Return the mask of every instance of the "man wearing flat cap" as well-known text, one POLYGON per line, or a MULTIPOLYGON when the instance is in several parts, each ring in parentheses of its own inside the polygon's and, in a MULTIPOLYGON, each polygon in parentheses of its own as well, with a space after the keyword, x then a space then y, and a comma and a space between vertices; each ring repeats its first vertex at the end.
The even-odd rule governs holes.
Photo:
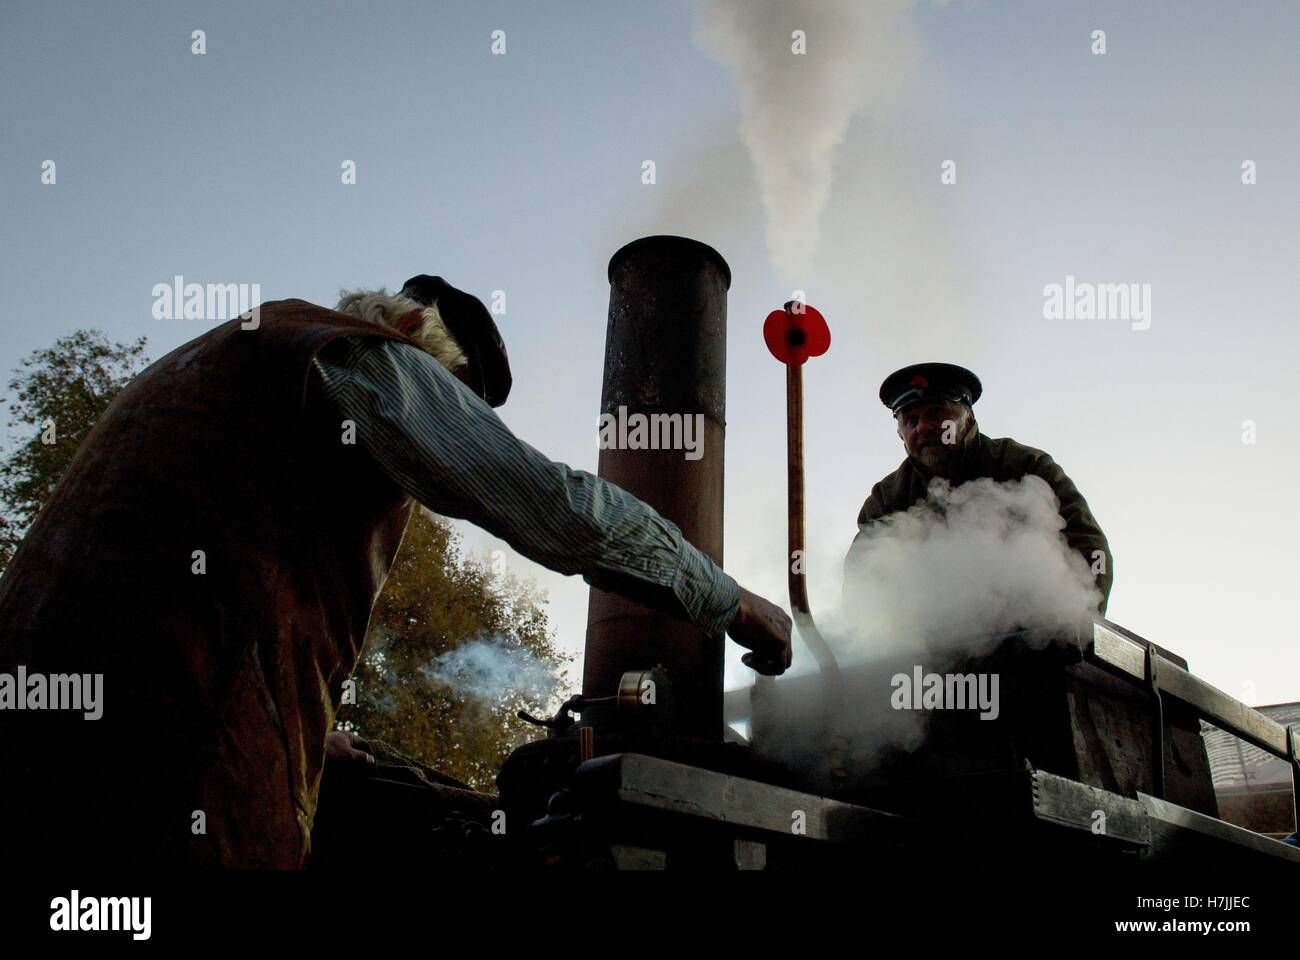
POLYGON ((849 555, 867 538, 870 525, 893 513, 900 512, 925 499, 929 482, 936 477, 946 478, 955 486, 978 477, 1004 481, 1035 474, 1048 483, 1059 501, 1059 511, 1066 524, 1063 533, 1070 547, 1079 552, 1094 574, 1096 585, 1102 596, 1098 611, 1104 614, 1113 582, 1112 556, 1105 536, 1073 482, 1047 453, 1006 438, 993 439, 981 434, 972 409, 983 389, 975 374, 962 367, 945 363, 921 363, 898 370, 885 379, 880 390, 880 400, 893 413, 907 456, 900 467, 873 487, 858 516, 859 531, 849 555))
POLYGON ((0 580, 0 674, 102 678, 101 715, 31 709, 0 714, 0 814, 11 856, 20 843, 47 863, 148 866, 297 867, 305 863, 325 759, 367 763, 366 745, 332 730, 346 681, 360 658, 370 615, 417 501, 437 513, 474 522, 538 563, 685 619, 753 650, 755 668, 781 673, 790 663, 790 620, 779 608, 743 589, 650 507, 611 483, 548 458, 513 435, 493 411, 510 393, 511 373, 505 347, 485 305, 437 277, 420 275, 394 296, 381 290, 345 293, 333 310, 292 299, 261 304, 254 321, 234 318, 171 352, 131 380, 96 422, 0 580))

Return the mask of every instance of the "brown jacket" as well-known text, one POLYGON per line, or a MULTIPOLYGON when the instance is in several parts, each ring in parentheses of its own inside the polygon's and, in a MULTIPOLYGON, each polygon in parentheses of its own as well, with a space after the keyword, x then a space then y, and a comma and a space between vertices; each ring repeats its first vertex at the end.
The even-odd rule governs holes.
MULTIPOLYGON (((1105 613, 1113 581, 1113 559, 1105 535, 1092 515, 1085 499, 1059 465, 1044 451, 1023 445, 1009 438, 990 439, 975 429, 964 445, 959 468, 952 480, 954 486, 969 480, 985 477, 1000 481, 1018 479, 1031 474, 1039 476, 1049 484, 1060 503, 1060 514, 1067 523, 1063 532, 1070 547, 1079 552, 1092 570, 1094 563, 1094 551, 1101 550, 1105 556, 1104 570, 1094 577, 1102 596, 1099 611, 1105 613)), ((867 525, 892 513, 905 510, 925 498, 930 477, 908 457, 900 467, 873 487, 858 516, 859 532, 854 541, 854 547, 865 537, 867 525)))
POLYGON ((325 344, 340 336, 360 334, 403 340, 401 334, 297 300, 264 303, 255 331, 234 319, 180 347, 142 372, 119 394, 88 435, 0 582, 0 671, 103 673, 103 718, 88 721, 79 713, 36 711, 0 714, 0 814, 46 851, 65 846, 67 855, 95 861, 281 868, 301 866, 307 854, 326 736, 363 644, 369 615, 402 538, 414 502, 353 445, 342 443, 342 426, 308 380, 310 361, 325 344))

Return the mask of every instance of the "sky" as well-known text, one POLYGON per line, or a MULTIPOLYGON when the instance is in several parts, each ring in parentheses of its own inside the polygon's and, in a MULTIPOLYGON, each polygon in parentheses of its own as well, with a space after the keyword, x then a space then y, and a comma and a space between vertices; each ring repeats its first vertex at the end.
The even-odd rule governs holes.
MULTIPOLYGON (((886 374, 907 363, 943 359, 975 369, 986 391, 974 409, 984 432, 1047 450, 1078 484, 1116 556, 1109 618, 1187 658, 1194 673, 1251 704, 1300 700, 1300 631, 1291 603, 1300 575, 1300 521, 1290 483, 1300 468, 1293 395, 1300 282, 1299 5, 1293 3, 879 2, 837 21, 838 3, 788 2, 749 39, 784 58, 798 28, 845 115, 808 135, 826 195, 783 206, 765 195, 773 155, 746 128, 746 54, 731 60, 699 28, 731 5, 679 3, 35 3, 8 0, 0 10, 0 203, 4 224, 0 373, 65 333, 93 325, 119 341, 145 336, 154 359, 214 324, 152 317, 152 288, 178 274, 193 282, 259 283, 263 300, 294 297, 332 306, 340 288, 398 286, 413 273, 435 273, 487 300, 501 290, 515 388, 500 414, 517 434, 552 457, 594 472, 611 253, 630 240, 655 232, 685 235, 713 245, 730 264, 725 568, 749 589, 785 601, 784 373, 762 345, 761 320, 799 289, 829 320, 834 342, 806 371, 809 586, 814 612, 838 603, 841 564, 865 496, 905 455, 875 391, 886 374), (1150 285, 1150 321, 1045 317, 1044 286, 1076 281, 1150 285), (799 232, 789 233, 779 210, 801 210, 799 232), (192 53, 192 31, 205 31, 206 53, 192 53), (56 161, 56 183, 41 183, 44 161, 56 161), (495 30, 505 31, 505 54, 491 52, 495 30), (344 162, 355 161, 356 183, 341 182, 344 162), (643 183, 643 161, 655 161, 655 183, 643 183)), ((508 553, 511 570, 544 586, 561 648, 579 654, 585 628, 587 586, 508 553)), ((785 90, 786 108, 817 122, 830 101, 809 85, 785 90)), ((474 552, 502 548, 490 535, 458 523, 474 552)), ((728 684, 747 682, 738 647, 728 645, 728 684)))

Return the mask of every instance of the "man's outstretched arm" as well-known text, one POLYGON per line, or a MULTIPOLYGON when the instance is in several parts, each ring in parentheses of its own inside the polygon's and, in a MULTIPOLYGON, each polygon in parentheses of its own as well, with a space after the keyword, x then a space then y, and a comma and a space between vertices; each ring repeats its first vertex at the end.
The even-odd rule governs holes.
POLYGON ((775 650, 766 630, 779 628, 782 611, 745 590, 682 536, 679 528, 633 495, 589 473, 552 460, 515 436, 491 408, 428 354, 409 345, 381 338, 350 338, 314 361, 325 391, 344 417, 356 422, 358 443, 395 482, 434 512, 475 523, 509 543, 519 553, 557 572, 582 575, 588 583, 691 621, 711 635, 729 631, 735 640, 785 667, 789 664, 788 627, 784 650, 775 650))

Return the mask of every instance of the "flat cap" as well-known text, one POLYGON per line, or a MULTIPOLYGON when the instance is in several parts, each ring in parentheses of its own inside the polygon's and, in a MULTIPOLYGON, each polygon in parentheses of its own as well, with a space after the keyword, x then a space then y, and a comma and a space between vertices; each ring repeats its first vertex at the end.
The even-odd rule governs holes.
POLYGON ((894 372, 885 379, 880 388, 880 399, 895 415, 904 407, 918 400, 927 399, 943 399, 960 400, 973 405, 979 398, 982 392, 982 386, 977 376, 966 368, 952 364, 937 362, 930 362, 911 365, 894 372))
POLYGON ((435 305, 447 328, 470 361, 470 387, 491 406, 498 407, 505 402, 513 382, 505 345, 488 309, 477 297, 453 287, 439 276, 419 275, 407 280, 399 294, 427 306, 435 305))

